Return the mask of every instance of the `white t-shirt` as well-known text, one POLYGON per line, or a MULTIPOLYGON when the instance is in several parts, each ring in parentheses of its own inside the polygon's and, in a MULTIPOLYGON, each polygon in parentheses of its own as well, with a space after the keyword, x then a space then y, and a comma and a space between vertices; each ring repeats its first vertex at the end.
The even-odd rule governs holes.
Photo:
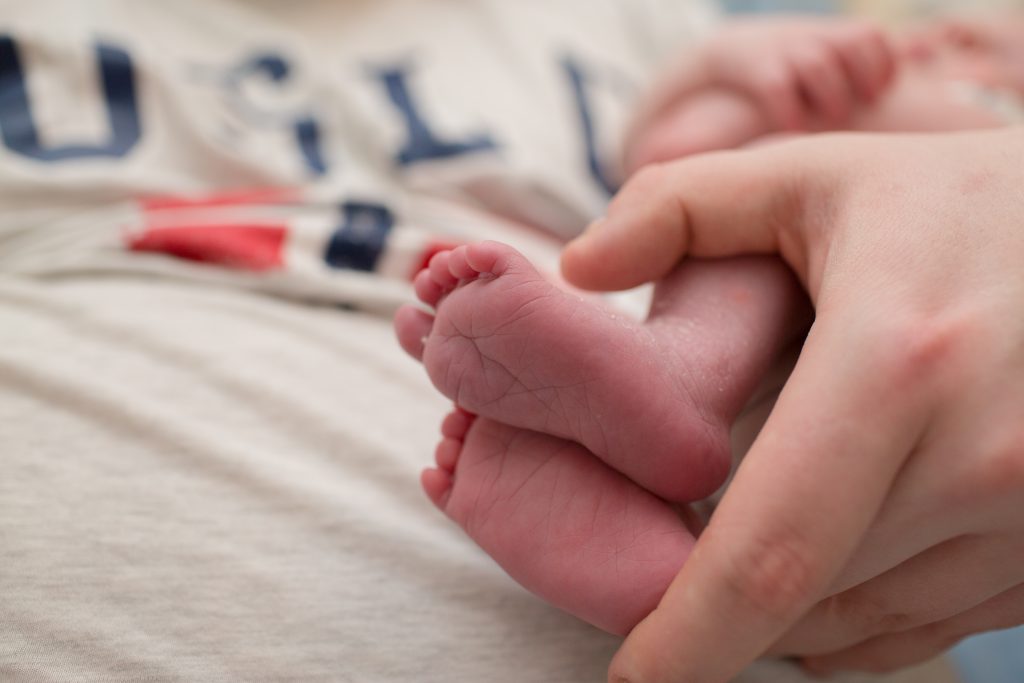
POLYGON ((364 0, 305 2, 179 0, 173 3, 145 3, 126 0, 0 1, 0 161, 0 267, 16 272, 55 273, 78 270, 149 271, 371 308, 388 307, 408 295, 405 282, 438 244, 493 236, 529 249, 540 233, 560 240, 572 236, 601 211, 618 181, 619 137, 635 97, 667 55, 711 26, 715 12, 699 0, 474 0, 470 1, 364 0))

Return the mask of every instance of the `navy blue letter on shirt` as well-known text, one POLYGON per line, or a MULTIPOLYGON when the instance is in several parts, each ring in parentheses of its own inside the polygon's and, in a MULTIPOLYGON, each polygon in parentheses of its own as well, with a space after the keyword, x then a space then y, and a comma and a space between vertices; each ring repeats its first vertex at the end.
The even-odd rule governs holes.
POLYGON ((31 111, 23 69, 15 40, 10 35, 0 35, 0 135, 5 146, 12 151, 35 160, 49 162, 85 158, 123 158, 136 144, 142 135, 137 103, 133 63, 128 53, 117 47, 103 43, 96 44, 96 51, 110 129, 110 138, 106 143, 91 145, 77 144, 49 147, 42 146, 31 111))
MULTIPOLYGON (((275 122, 281 115, 266 111, 248 102, 242 92, 243 81, 252 75, 264 77, 274 84, 285 84, 291 76, 292 68, 286 58, 274 53, 261 53, 252 57, 237 67, 229 74, 226 85, 253 120, 275 122)), ((288 123, 292 128, 299 151, 306 166, 316 176, 324 175, 327 171, 327 166, 323 152, 320 127, 316 119, 310 114, 306 113, 295 116, 288 123)))
POLYGON ((394 224, 394 216, 385 206, 364 202, 350 201, 341 205, 342 217, 342 225, 333 233, 323 258, 331 267, 370 271, 374 269, 385 245, 386 240, 394 224))
POLYGON ((571 57, 566 57, 562 64, 569 79, 571 90, 578 114, 586 149, 588 168, 593 179, 609 197, 615 194, 618 189, 616 183, 612 182, 601 163, 597 149, 596 130, 593 112, 586 90, 586 75, 582 67, 571 57))
POLYGON ((400 165, 405 166, 424 161, 444 159, 477 152, 495 150, 497 146, 493 139, 485 133, 473 135, 461 140, 442 140, 430 128, 416 104, 408 85, 409 68, 382 69, 375 75, 381 80, 391 101, 402 115, 407 128, 408 138, 396 157, 400 165))

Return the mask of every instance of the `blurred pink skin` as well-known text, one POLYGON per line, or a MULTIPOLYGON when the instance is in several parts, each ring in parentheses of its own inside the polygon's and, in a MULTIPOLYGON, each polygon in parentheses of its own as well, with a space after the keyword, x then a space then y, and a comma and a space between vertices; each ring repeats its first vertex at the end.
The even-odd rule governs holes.
MULTIPOLYGON (((1024 63, 1018 63, 992 42, 971 40, 946 25, 913 30, 900 37, 898 44, 910 67, 932 77, 950 80, 963 80, 988 87, 1021 90, 1024 85, 1024 63)), ((1020 38, 1024 41, 1024 29, 1020 38)))
MULTIPOLYGON (((912 29, 902 37, 900 46, 906 56, 916 60, 926 60, 936 57, 947 62, 966 61, 971 63, 961 77, 976 77, 993 86, 1007 87, 1024 93, 1024 13, 1007 15, 995 15, 983 18, 965 19, 952 19, 935 22, 912 29)), ((954 69, 963 67, 953 64, 954 69)))
MULTIPOLYGON (((1005 120, 987 108, 955 96, 951 87, 952 82, 968 82, 987 88, 1024 92, 1024 48, 1014 43, 1011 51, 992 40, 982 41, 959 24, 937 24, 911 30, 893 40, 902 63, 899 73, 886 91, 876 101, 860 104, 838 125, 818 118, 809 120, 806 133, 845 130, 868 132, 932 132, 999 127, 1006 124, 1005 120)), ((635 131, 625 153, 625 166, 629 175, 646 165, 717 150, 738 148, 777 139, 771 121, 752 99, 734 89, 717 87, 702 90, 667 106, 641 130, 635 131)), ((1024 45, 1024 25, 1019 24, 1020 42, 1024 45)))

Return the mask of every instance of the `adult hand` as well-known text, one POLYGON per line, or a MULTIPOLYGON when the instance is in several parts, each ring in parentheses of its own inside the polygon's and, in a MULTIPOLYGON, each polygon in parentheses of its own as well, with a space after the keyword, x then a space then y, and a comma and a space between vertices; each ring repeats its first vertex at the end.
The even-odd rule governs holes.
POLYGON ((767 650, 815 655, 807 664, 817 672, 840 668, 888 670, 931 657, 969 633, 1024 624, 1024 129, 937 136, 819 136, 748 152, 726 152, 642 170, 618 195, 604 220, 565 250, 562 267, 569 281, 592 290, 625 288, 666 275, 682 256, 721 257, 747 253, 780 253, 798 274, 815 302, 817 317, 792 376, 694 551, 656 610, 631 633, 611 666, 611 681, 707 683, 725 681, 767 650))

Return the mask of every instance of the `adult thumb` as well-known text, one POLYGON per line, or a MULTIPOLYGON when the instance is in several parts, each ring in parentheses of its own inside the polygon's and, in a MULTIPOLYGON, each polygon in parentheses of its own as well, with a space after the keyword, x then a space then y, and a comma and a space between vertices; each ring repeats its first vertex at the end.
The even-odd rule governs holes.
POLYGON ((708 258, 753 254, 779 253, 807 284, 808 251, 827 222, 822 220, 834 201, 841 174, 853 172, 854 136, 835 135, 796 140, 747 151, 719 152, 646 167, 633 176, 610 204, 606 215, 565 248, 562 257, 562 273, 569 282, 586 290, 624 290, 666 276, 685 255, 708 258))

